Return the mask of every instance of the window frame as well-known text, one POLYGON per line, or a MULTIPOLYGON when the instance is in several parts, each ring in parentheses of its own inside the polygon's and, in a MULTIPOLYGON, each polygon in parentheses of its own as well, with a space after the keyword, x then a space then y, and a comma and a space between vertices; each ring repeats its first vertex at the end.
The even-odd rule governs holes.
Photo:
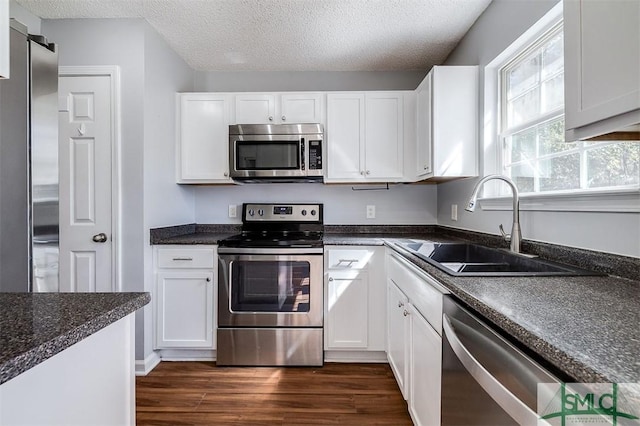
MULTIPOLYGON (((501 77, 503 69, 545 42, 552 36, 551 32, 563 25, 562 12, 562 2, 560 2, 488 64, 484 67, 484 111, 483 174, 505 174, 503 161, 504 135, 502 124, 504 119, 502 106, 504 101, 502 95, 505 83, 501 77)), ((523 193, 520 199, 521 210, 544 211, 632 212, 640 212, 640 185, 632 185, 627 187, 580 189, 523 193)), ((507 185, 497 181, 487 182, 479 202, 483 210, 511 210, 511 196, 509 191, 503 192, 507 185)), ((611 143, 607 142, 598 143, 590 142, 579 144, 574 152, 580 152, 582 162, 586 152, 611 143)), ((552 120, 564 114, 564 106, 546 114, 539 122, 552 120)), ((514 128, 520 130, 532 127, 530 122, 514 128)), ((581 172, 580 180, 585 179, 581 172)), ((565 156, 569 151, 560 154, 565 156)))

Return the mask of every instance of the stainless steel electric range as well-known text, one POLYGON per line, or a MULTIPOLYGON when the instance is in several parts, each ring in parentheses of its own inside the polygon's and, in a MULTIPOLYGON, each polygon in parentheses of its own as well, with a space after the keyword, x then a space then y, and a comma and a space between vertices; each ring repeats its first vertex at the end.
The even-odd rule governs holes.
POLYGON ((242 232, 219 242, 217 360, 217 365, 278 366, 319 366, 323 364, 323 204, 252 204, 244 203, 242 211, 242 232))

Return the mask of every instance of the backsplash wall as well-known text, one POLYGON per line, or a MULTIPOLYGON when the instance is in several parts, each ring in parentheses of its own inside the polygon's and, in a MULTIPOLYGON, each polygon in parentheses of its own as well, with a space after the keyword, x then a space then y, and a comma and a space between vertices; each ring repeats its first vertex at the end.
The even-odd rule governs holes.
POLYGON ((367 186, 359 185, 328 185, 307 183, 305 184, 260 184, 217 186, 204 186, 195 188, 195 219, 197 223, 241 223, 241 205, 245 202, 273 202, 277 203, 310 202, 324 203, 324 220, 326 224, 409 224, 416 225, 437 224, 437 189, 435 185, 414 184, 410 185, 401 184, 389 185, 389 189, 356 191, 351 188, 384 188, 384 185, 367 186), (376 209, 376 219, 366 219, 366 205, 374 205, 376 209), (237 205, 238 214, 236 218, 228 218, 228 204, 237 205))

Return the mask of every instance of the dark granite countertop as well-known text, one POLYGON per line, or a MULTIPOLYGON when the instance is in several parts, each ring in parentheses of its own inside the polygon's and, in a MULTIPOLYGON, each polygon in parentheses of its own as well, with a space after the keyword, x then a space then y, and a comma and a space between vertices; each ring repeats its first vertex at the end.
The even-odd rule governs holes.
MULTIPOLYGON (((354 226, 325 225, 324 245, 387 245, 442 283, 454 296, 477 312, 499 329, 510 335, 522 345, 577 382, 640 382, 640 259, 523 240, 523 252, 607 274, 602 276, 552 277, 457 277, 449 275, 408 252, 392 244, 394 239, 423 239, 443 242, 466 240, 496 247, 507 247, 499 236, 465 231, 437 226, 354 226)), ((210 237, 203 236, 194 228, 188 233, 165 240, 167 244, 196 244, 200 241, 213 244, 214 238, 220 238, 220 228, 210 225, 204 234, 211 233, 210 237)))
POLYGON ((151 298, 149 293, 0 293, 0 384, 13 378, 102 329, 149 303, 151 298))
MULTIPOLYGON (((441 283, 456 297, 551 365, 578 382, 640 382, 640 281, 607 275, 599 276, 551 277, 458 277, 449 275, 407 251, 392 244, 396 238, 424 239, 442 242, 461 240, 455 236, 430 233, 419 235, 392 235, 384 236, 360 234, 326 234, 325 245, 375 245, 386 244, 441 283)), ((583 250, 568 249, 572 254, 566 256, 581 260, 577 266, 594 266, 593 262, 583 250)), ((640 259, 622 257, 623 267, 637 274, 640 266, 640 259)))

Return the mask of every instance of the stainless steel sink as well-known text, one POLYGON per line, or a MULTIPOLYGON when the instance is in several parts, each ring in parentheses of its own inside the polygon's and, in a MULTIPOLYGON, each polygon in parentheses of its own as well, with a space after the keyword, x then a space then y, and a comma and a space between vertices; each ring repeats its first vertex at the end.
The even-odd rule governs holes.
POLYGON ((599 273, 581 269, 572 266, 549 261, 500 249, 492 248, 477 244, 467 243, 440 243, 423 240, 403 240, 393 243, 406 250, 445 272, 455 276, 564 276, 587 275, 602 275, 599 273))

